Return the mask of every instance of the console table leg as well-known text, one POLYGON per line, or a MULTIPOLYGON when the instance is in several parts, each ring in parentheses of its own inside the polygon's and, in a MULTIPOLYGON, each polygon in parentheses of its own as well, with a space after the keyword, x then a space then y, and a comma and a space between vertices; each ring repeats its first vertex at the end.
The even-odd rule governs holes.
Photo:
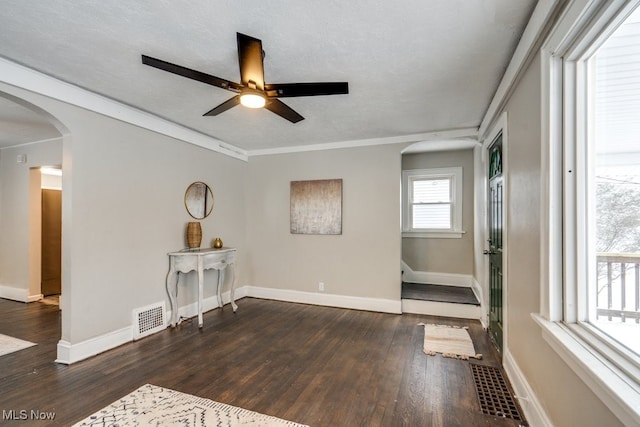
POLYGON ((202 258, 198 256, 198 322, 199 328, 203 328, 203 283, 204 277, 202 265, 202 258))
POLYGON ((232 308, 234 313, 237 311, 238 307, 236 303, 235 302, 235 295, 234 293, 237 280, 237 275, 235 263, 234 263, 230 265, 233 276, 233 279, 231 284, 230 293, 230 300, 232 308))
POLYGON ((219 270, 218 271, 217 293, 218 307, 222 308, 223 307, 222 296, 222 289, 224 282, 225 270, 224 268, 219 270))
POLYGON ((172 310, 170 322, 171 327, 175 327, 177 322, 178 316, 177 297, 178 275, 174 268, 173 262, 171 262, 170 268, 167 274, 166 283, 166 287, 170 302, 171 310, 172 310), (170 288, 173 286, 173 289, 170 288))

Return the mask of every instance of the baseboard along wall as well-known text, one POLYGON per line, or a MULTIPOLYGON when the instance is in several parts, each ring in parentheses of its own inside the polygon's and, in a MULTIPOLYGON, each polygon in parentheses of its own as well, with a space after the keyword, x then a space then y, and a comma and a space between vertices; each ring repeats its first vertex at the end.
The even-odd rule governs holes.
POLYGON ((530 426, 553 427, 553 425, 544 409, 533 390, 527 381, 525 375, 520 369, 508 348, 504 348, 503 367, 514 391, 515 395, 527 421, 530 426))
MULTIPOLYGON (((245 297, 250 297, 333 307, 401 314, 401 301, 327 294, 280 289, 267 288, 254 286, 244 286, 235 290, 235 301, 245 297)), ((129 342, 133 341, 133 325, 95 337, 75 344, 62 340, 58 343, 56 363, 71 364, 80 361, 129 342)), ((187 305, 179 307, 179 317, 191 318, 197 315, 197 301, 187 305)), ((203 313, 218 307, 217 295, 203 299, 203 313)), ((230 291, 222 293, 223 304, 230 303, 230 291)), ((171 310, 167 310, 166 318, 171 318, 171 310)))
POLYGON ((29 295, 28 289, 19 288, 6 285, 0 285, 0 298, 2 298, 25 303, 38 301, 43 298, 42 294, 29 295))

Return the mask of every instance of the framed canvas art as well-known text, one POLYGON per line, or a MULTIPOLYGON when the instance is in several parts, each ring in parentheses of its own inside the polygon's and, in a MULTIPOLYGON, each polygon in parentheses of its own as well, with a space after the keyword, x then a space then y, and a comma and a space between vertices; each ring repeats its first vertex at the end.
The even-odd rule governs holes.
POLYGON ((290 185, 290 234, 342 235, 342 179, 328 179, 326 180, 292 181, 290 185))

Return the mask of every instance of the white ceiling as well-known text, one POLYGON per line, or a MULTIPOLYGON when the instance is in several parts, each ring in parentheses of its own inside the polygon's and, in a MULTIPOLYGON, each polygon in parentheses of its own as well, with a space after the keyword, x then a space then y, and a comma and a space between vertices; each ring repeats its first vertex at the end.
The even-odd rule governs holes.
MULTIPOLYGON (((3 0, 0 16, 0 56, 219 139, 247 151, 408 135, 478 127, 537 1, 533 0, 406 0, 399 2, 366 0, 338 1, 178 0, 85 0, 3 0), (236 31, 262 39, 266 83, 348 81, 350 94, 343 95, 282 99, 306 119, 295 125, 266 110, 251 110, 238 106, 216 117, 202 117, 204 113, 235 94, 141 64, 141 53, 234 81, 240 81, 237 60, 236 31)), ((23 124, 33 123, 34 138, 42 139, 42 122, 25 110, 13 111, 7 102, 0 102, 0 146, 28 140, 23 124)))
POLYGON ((61 135, 46 117, 12 100, 0 96, 0 148, 4 148, 8 147, 36 141, 41 141, 57 137, 61 135))

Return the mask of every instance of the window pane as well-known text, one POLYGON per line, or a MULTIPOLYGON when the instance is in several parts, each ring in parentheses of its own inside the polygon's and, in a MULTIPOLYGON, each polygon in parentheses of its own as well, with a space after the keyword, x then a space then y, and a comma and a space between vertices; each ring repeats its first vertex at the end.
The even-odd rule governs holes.
POLYGON ((591 194, 595 197, 595 260, 591 260, 596 277, 591 283, 597 288, 590 291, 590 322, 640 355, 640 299, 639 290, 640 276, 640 32, 640 17, 637 10, 609 39, 598 51, 594 60, 594 147, 595 156, 591 194))
POLYGON ((417 229, 451 229, 451 204, 431 204, 429 205, 413 205, 412 208, 412 228, 417 229))
POLYGON ((451 179, 447 178, 443 179, 433 179, 413 180, 413 203, 447 203, 451 201, 451 187, 450 189, 451 179))

